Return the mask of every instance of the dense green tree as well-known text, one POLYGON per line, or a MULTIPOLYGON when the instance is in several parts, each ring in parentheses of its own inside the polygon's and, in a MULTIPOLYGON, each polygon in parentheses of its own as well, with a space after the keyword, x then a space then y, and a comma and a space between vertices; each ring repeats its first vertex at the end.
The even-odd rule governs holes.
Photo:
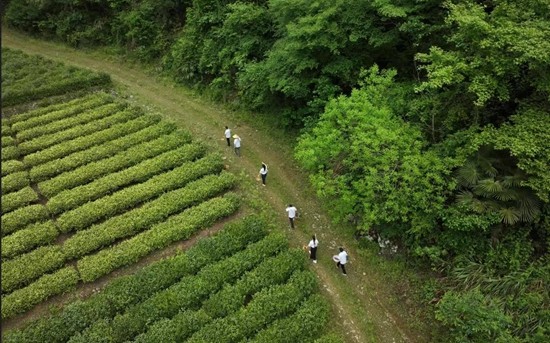
POLYGON ((417 57, 428 78, 417 87, 418 91, 426 93, 431 101, 419 103, 418 116, 425 122, 433 121, 439 130, 439 137, 443 138, 448 134, 473 125, 502 124, 517 110, 519 102, 524 101, 537 94, 550 94, 550 32, 550 9, 546 0, 505 0, 483 1, 448 1, 449 14, 446 19, 447 26, 446 47, 433 45, 428 53, 420 53, 417 57))
POLYGON ((138 58, 149 61, 159 57, 168 48, 175 33, 183 24, 183 16, 188 0, 142 0, 138 1, 120 0, 56 0, 44 1, 22 0, 10 3, 5 16, 7 25, 36 34, 63 41, 74 46, 93 45, 114 45, 122 47, 136 54, 138 58))
POLYGON ((239 78, 240 90, 245 103, 254 108, 282 108, 285 121, 300 124, 304 117, 317 117, 328 100, 340 94, 349 94, 360 80, 359 73, 360 69, 370 67, 373 63, 402 70, 414 71, 413 57, 420 47, 427 44, 427 39, 440 30, 438 22, 443 19, 439 1, 374 1, 361 0, 352 2, 340 0, 304 1, 270 0, 269 8, 276 26, 278 39, 267 53, 265 59, 249 64, 239 78))
POLYGON ((319 195, 328 200, 328 208, 338 220, 356 219, 366 231, 375 224, 388 235, 387 228, 397 225, 400 232, 398 236, 405 237, 407 229, 420 234, 432 228, 435 219, 442 208, 450 186, 446 177, 449 171, 445 161, 432 151, 427 150, 419 130, 401 119, 392 110, 390 94, 395 71, 389 71, 379 74, 377 67, 372 67, 362 89, 354 90, 349 97, 340 97, 330 102, 315 127, 300 138, 296 150, 296 157, 303 167, 311 173, 310 178, 319 195))
POLYGON ((165 68, 170 71, 180 81, 191 83, 198 82, 203 85, 208 85, 219 94, 225 96, 236 92, 236 76, 249 63, 262 59, 266 51, 271 47, 273 40, 272 22, 264 1, 231 1, 212 3, 214 2, 195 0, 187 15, 187 24, 182 34, 164 60, 165 68))

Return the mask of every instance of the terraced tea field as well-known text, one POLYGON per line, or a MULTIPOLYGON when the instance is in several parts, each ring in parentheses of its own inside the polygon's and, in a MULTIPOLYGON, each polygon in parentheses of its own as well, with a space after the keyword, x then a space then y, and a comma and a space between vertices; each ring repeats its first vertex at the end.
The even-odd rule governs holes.
POLYGON ((16 320, 53 296, 78 289, 120 269, 138 263, 148 256, 175 243, 187 240, 225 218, 229 219, 219 234, 200 240, 185 251, 145 266, 133 274, 111 279, 99 293, 66 305, 19 328, 2 333, 4 342, 122 342, 133 340, 140 342, 188 341, 193 342, 295 342, 300 341, 339 342, 323 328, 330 315, 329 305, 318 295, 316 275, 306 270, 304 252, 289 249, 285 236, 270 229, 261 218, 250 216, 240 219, 230 219, 240 208, 238 178, 225 170, 222 156, 194 140, 188 132, 112 94, 108 76, 74 68, 9 49, 2 49, 2 207, 1 252, 2 320, 16 320))

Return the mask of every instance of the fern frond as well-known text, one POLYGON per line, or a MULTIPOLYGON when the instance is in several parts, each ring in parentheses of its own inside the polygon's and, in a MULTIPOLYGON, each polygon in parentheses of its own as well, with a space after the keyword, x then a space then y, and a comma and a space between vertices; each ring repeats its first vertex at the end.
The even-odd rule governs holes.
POLYGON ((503 187, 500 181, 496 181, 493 179, 486 179, 479 181, 479 182, 474 188, 475 193, 488 198, 496 198, 496 194, 498 194, 502 192, 503 191, 503 187))
POLYGON ((517 208, 511 207, 509 208, 502 208, 498 211, 500 218, 500 220, 504 223, 508 225, 513 225, 520 221, 520 216, 521 216, 520 212, 517 208))
POLYGON ((471 161, 467 161, 466 163, 457 170, 457 178, 460 186, 467 187, 471 187, 475 185, 479 180, 481 176, 478 170, 476 165, 471 161))

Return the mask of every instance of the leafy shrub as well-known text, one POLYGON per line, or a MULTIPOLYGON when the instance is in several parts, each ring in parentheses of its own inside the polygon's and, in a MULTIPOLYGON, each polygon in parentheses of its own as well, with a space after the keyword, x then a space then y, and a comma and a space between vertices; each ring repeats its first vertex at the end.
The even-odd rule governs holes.
POLYGON ((18 139, 24 141, 43 134, 44 127, 47 131, 48 125, 57 125, 56 122, 72 117, 88 110, 108 105, 107 108, 113 108, 113 98, 104 93, 98 93, 91 96, 76 99, 72 101, 64 103, 60 105, 53 105, 38 109, 14 115, 11 119, 13 123, 12 128, 17 134, 18 139))
POLYGON ((7 136, 2 136, 1 139, 1 147, 3 148, 16 145, 15 143, 15 139, 13 137, 7 136))
POLYGON ((47 246, 38 248, 29 253, 17 257, 11 260, 3 262, 1 266, 2 273, 1 278, 2 292, 10 292, 17 288, 24 286, 43 274, 51 271, 59 267, 64 263, 64 257, 60 246, 47 246))
POLYGON ((166 152, 160 155, 144 161, 136 165, 116 173, 112 173, 101 178, 97 178, 93 182, 64 191, 56 195, 49 200, 47 207, 52 213, 57 214, 75 208, 88 202, 93 201, 116 191, 127 185, 141 182, 145 182, 149 179, 178 167, 187 162, 192 161, 200 157, 204 154, 205 149, 199 145, 195 144, 190 144, 178 149, 166 152))
POLYGON ((30 56, 20 52, 13 53, 10 49, 3 49, 3 52, 7 52, 9 56, 16 55, 20 60, 20 67, 31 71, 32 77, 17 77, 16 74, 10 71, 13 65, 7 64, 3 64, 3 70, 6 70, 8 76, 3 78, 2 97, 2 102, 4 106, 10 106, 68 92, 79 89, 85 89, 94 86, 107 85, 111 83, 110 76, 104 73, 97 73, 72 67, 68 67, 60 63, 45 59, 39 56, 30 56))
POLYGON ((21 228, 25 227, 29 224, 40 221, 45 221, 51 217, 46 207, 40 204, 36 204, 20 208, 12 212, 5 214, 1 216, 1 223, 2 235, 6 235, 16 231, 21 228))
POLYGON ((175 130, 175 125, 161 122, 156 125, 153 125, 139 131, 126 135, 100 145, 94 146, 88 149, 74 153, 60 159, 55 160, 33 167, 30 171, 30 178, 35 182, 43 181, 51 177, 91 162, 115 155, 122 150, 127 149, 138 144, 157 138, 162 135, 167 134, 175 130))
POLYGON ((8 146, 6 147, 2 147, 2 154, 1 158, 2 162, 19 158, 21 156, 21 152, 17 146, 8 146))
POLYGON ((147 332, 135 337, 134 342, 144 343, 148 342, 153 343, 183 341, 212 320, 212 318, 203 310, 194 311, 190 310, 186 310, 176 315, 171 319, 162 319, 149 328, 147 332))
POLYGON ((19 172, 25 170, 25 166, 24 166, 23 162, 22 162, 18 160, 9 160, 7 161, 3 161, 1 164, 1 176, 5 176, 12 173, 19 172))
MULTIPOLYGON (((90 122, 81 125, 68 123, 68 119, 55 122, 54 124, 60 124, 69 125, 69 129, 61 129, 50 134, 43 135, 21 143, 19 147, 23 154, 28 154, 45 149, 56 144, 82 136, 106 129, 110 127, 139 117, 142 113, 135 108, 128 109, 123 111, 121 107, 116 106, 116 104, 109 104, 110 108, 101 108, 95 109, 89 117, 98 117, 90 122)), ((53 127, 49 125, 48 129, 53 130, 62 126, 53 127)), ((79 119, 84 115, 80 115, 72 119, 79 119)))
POLYGON ((1 243, 1 253, 3 258, 12 258, 30 250, 38 246, 45 245, 53 242, 59 234, 59 232, 51 220, 46 222, 42 222, 31 224, 25 228, 18 231, 8 236, 2 238, 1 243))
POLYGON ((298 310, 293 314, 285 318, 279 319, 257 334, 250 342, 257 343, 286 342, 299 342, 310 341, 319 335, 323 330, 329 318, 330 310, 327 302, 320 295, 312 295, 303 302, 298 310))
POLYGON ((154 226, 149 230, 137 235, 110 248, 105 249, 94 255, 86 256, 77 262, 77 267, 84 282, 92 281, 120 267, 133 263, 153 251, 164 247, 177 240, 188 239, 194 232, 211 225, 217 220, 229 215, 236 211, 240 203, 235 194, 219 198, 211 199, 170 218, 166 221, 154 226))
POLYGON ((264 288, 286 282, 294 271, 301 270, 305 267, 305 260, 303 251, 299 250, 292 250, 280 254, 275 257, 266 260, 253 270, 247 273, 234 285, 224 287, 221 291, 211 296, 203 305, 203 309, 213 318, 224 317, 239 310, 243 306, 246 298, 255 294, 264 288))
POLYGON ((25 171, 21 171, 19 172, 15 172, 11 174, 5 176, 1 178, 1 186, 2 194, 6 194, 12 192, 20 190, 25 187, 27 187, 30 185, 29 172, 25 171))
POLYGON ((31 118, 40 117, 40 119, 34 119, 23 125, 18 127, 22 130, 39 126, 71 115, 82 111, 87 108, 96 107, 106 103, 112 102, 115 98, 103 92, 97 92, 82 96, 72 100, 48 105, 43 107, 16 114, 10 117, 11 124, 30 120, 31 118))
POLYGON ((118 239, 130 236, 149 228, 155 224, 166 220, 169 216, 182 211, 186 208, 197 204, 232 187, 236 183, 236 179, 232 174, 223 173, 219 176, 211 175, 190 183, 183 188, 164 194, 157 199, 147 203, 140 207, 127 212, 119 216, 111 218, 86 230, 78 232, 63 243, 63 250, 67 259, 79 257, 111 243, 118 239))
POLYGON ((503 312, 501 307, 497 304, 489 297, 484 296, 478 288, 470 291, 462 293, 451 291, 447 292, 437 306, 436 314, 436 318, 441 321, 450 328, 452 338, 454 342, 513 342, 514 340, 510 334, 509 329, 512 322, 510 317, 503 312))
POLYGON ((13 135, 13 130, 12 132, 11 126, 8 125, 4 123, 4 119, 2 119, 1 133, 1 137, 8 137, 13 135))
POLYGON ((119 153, 111 157, 87 164, 71 171, 66 172, 55 177, 44 181, 38 184, 40 190, 45 196, 50 198, 64 190, 73 188, 82 184, 84 184, 103 176, 132 166, 142 161, 153 157, 182 145, 189 143, 190 139, 189 135, 177 130, 175 133, 165 135, 151 141, 144 142, 119 153))
POLYGON ((187 342, 238 342, 247 338, 253 337, 256 332, 264 328, 272 322, 293 312, 299 307, 303 299, 308 297, 316 289, 317 281, 315 275, 309 271, 298 271, 291 278, 288 283, 281 285, 276 285, 266 289, 256 294, 253 299, 245 308, 241 308, 239 311, 228 317, 218 319, 207 325, 193 335, 187 342))
POLYGON ((142 117, 123 123, 115 125, 107 129, 60 143, 43 150, 24 156, 23 162, 29 166, 34 166, 60 158, 75 152, 81 151, 106 142, 114 140, 122 136, 137 132, 159 121, 161 118, 154 116, 142 116, 142 117))
POLYGON ((256 216, 249 216, 242 219, 225 225, 223 229, 212 237, 201 239, 188 250, 182 253, 154 263, 139 270, 135 274, 119 277, 108 284, 102 292, 93 295, 85 301, 76 301, 66 306, 61 312, 48 317, 41 318, 22 329, 9 331, 2 337, 4 342, 16 343, 44 342, 67 342, 71 336, 76 334, 100 319, 112 318, 118 313, 125 311, 128 307, 141 302, 162 290, 179 281, 183 276, 195 274, 203 268, 240 251, 248 245, 261 240, 266 234, 266 224, 256 216))
POLYGON ((7 319, 31 309, 35 305, 45 300, 54 295, 60 294, 72 288, 78 283, 79 279, 78 273, 74 267, 67 267, 57 271, 52 274, 45 275, 27 287, 17 290, 6 296, 2 297, 2 319, 7 319))
POLYGON ((30 187, 26 187, 18 191, 7 194, 2 196, 1 202, 2 212, 4 214, 8 212, 12 211, 16 209, 30 204, 30 203, 38 201, 38 194, 30 187))
POLYGON ((196 276, 189 277, 156 294, 152 297, 132 308, 122 315, 115 317, 111 323, 94 325, 80 335, 73 337, 72 342, 86 342, 88 338, 102 333, 111 340, 117 342, 123 342, 143 332, 146 328, 146 324, 155 322, 163 318, 171 318, 180 310, 198 306, 205 297, 221 288, 225 284, 240 277, 246 271, 259 264, 263 259, 276 253, 287 246, 286 239, 281 235, 271 235, 260 241, 250 245, 243 251, 239 252, 234 255, 215 264, 202 268, 196 276))
POLYGON ((59 216, 58 221, 59 226, 62 232, 67 232, 75 230, 80 230, 102 219, 122 213, 123 211, 146 201, 168 191, 175 189, 184 185, 193 180, 205 175, 218 172, 222 169, 222 159, 217 155, 209 155, 195 162, 188 162, 168 172, 156 176, 140 184, 137 184, 123 189, 110 195, 85 204, 73 210, 66 212, 59 216))
POLYGON ((328 334, 314 341, 314 343, 342 343, 344 342, 343 339, 333 334, 328 334))

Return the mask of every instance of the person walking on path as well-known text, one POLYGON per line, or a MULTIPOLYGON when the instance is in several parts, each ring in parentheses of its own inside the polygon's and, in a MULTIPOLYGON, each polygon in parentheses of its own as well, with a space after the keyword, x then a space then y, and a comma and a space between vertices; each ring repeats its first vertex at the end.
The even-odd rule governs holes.
POLYGON ((317 263, 317 256, 316 258, 317 248, 319 243, 317 239, 316 240, 316 235, 314 234, 308 245, 310 253, 310 259, 314 262, 312 263, 317 263))
POLYGON ((231 130, 227 127, 229 126, 225 126, 225 136, 227 143, 228 147, 232 146, 231 145, 230 141, 231 137, 231 130))
POLYGON ((336 264, 337 268, 341 268, 342 270, 343 275, 347 276, 345 265, 347 263, 348 259, 348 255, 346 251, 345 251, 343 247, 340 247, 339 250, 340 251, 338 255, 335 255, 333 259, 337 262, 336 264))
POLYGON ((234 144, 235 154, 240 157, 241 138, 237 135, 233 135, 234 140, 234 144))
POLYGON ((267 166, 266 164, 262 162, 262 166, 259 172, 259 173, 261 177, 263 186, 266 186, 266 180, 268 171, 267 166))
POLYGON ((296 216, 297 212, 297 208, 295 207, 291 204, 290 203, 286 209, 286 212, 288 212, 288 215, 290 223, 291 228, 294 229, 294 220, 296 216))

